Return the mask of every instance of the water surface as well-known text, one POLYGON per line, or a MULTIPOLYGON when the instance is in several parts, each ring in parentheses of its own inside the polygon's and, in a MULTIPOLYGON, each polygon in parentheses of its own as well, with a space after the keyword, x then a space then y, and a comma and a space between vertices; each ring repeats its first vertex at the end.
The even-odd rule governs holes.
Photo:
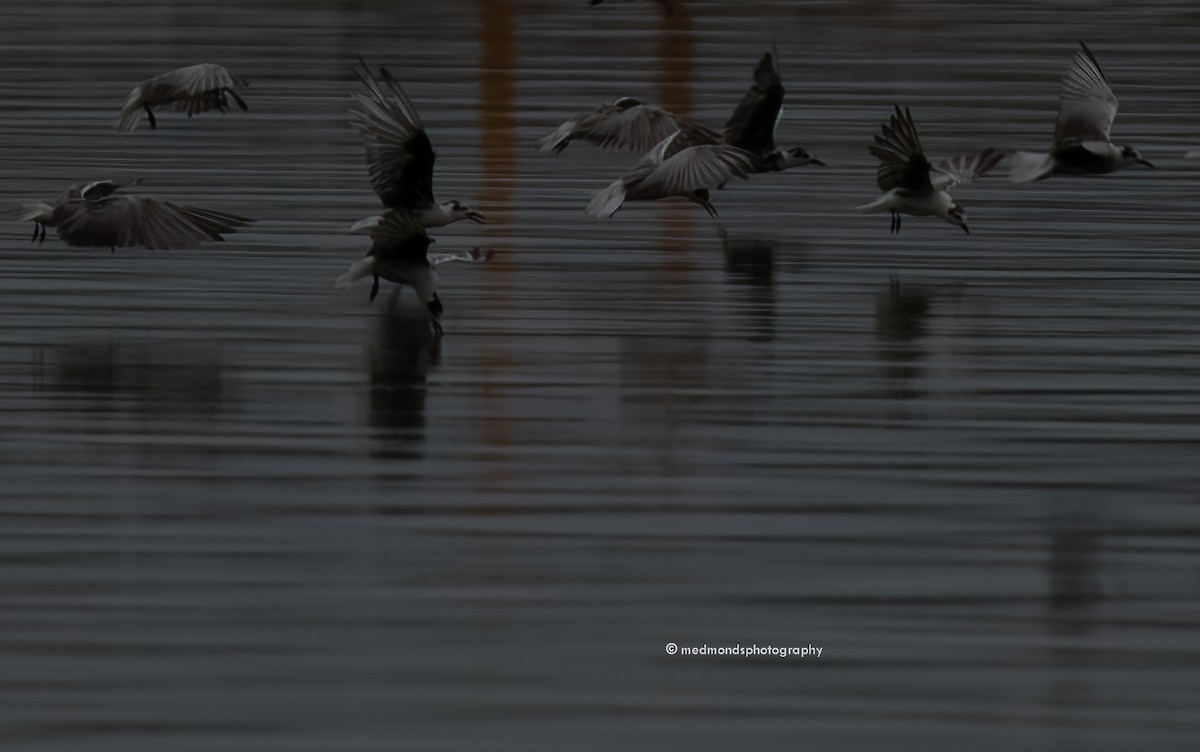
POLYGON ((29 245, 29 226, 8 222, 0 239, 0 736, 6 748, 36 751, 781 749, 785 748, 1192 749, 1200 687, 1200 462, 1198 175, 1181 154, 1200 145, 1200 11, 1182 0, 1142 3, 690 2, 667 20, 650 4, 531 1, 50 3, 0 7, 0 201, 48 199, 78 179, 140 175, 145 193, 257 217, 253 228, 193 252, 96 251, 29 245), (830 166, 759 177, 716 194, 719 222, 688 203, 631 206, 606 223, 582 216, 588 197, 634 160, 577 143, 557 157, 536 153, 535 138, 578 110, 622 93, 651 99, 720 127, 772 40, 778 45, 789 102, 778 140, 803 145, 830 166), (438 193, 479 205, 493 222, 438 230, 436 250, 494 247, 492 264, 444 266, 445 338, 431 338, 411 291, 368 304, 366 286, 335 293, 331 282, 365 247, 344 228, 375 209, 359 142, 346 122, 356 57, 389 66, 407 86, 438 149, 438 193), (959 189, 973 232, 915 217, 891 238, 886 217, 852 212, 875 195, 869 139, 895 102, 910 106, 931 157, 987 145, 1038 148, 1050 141, 1060 77, 1081 37, 1096 51, 1122 103, 1115 130, 1160 169, 1013 187, 999 177, 959 189), (118 134, 109 125, 134 82, 197 60, 219 62, 250 79, 247 114, 160 117, 160 130, 118 134), (665 643, 822 646, 821 659, 667 656, 665 643))

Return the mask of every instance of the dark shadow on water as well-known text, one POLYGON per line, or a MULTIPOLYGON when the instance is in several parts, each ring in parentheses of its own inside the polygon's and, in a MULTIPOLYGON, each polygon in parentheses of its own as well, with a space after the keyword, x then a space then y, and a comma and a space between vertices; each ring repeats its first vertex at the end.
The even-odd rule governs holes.
POLYGON ((42 404, 41 413, 46 426, 58 437, 105 437, 101 440, 75 444, 70 440, 60 448, 80 462, 93 461, 103 465, 177 469, 184 466, 191 472, 202 472, 229 450, 218 439, 228 418, 238 412, 240 398, 225 377, 226 366, 217 351, 194 345, 186 347, 174 343, 98 341, 39 348, 33 351, 31 386, 42 404))
MULTIPOLYGON (((690 22, 684 0, 654 0, 654 4, 657 5, 664 19, 664 26, 672 22, 677 23, 690 22)), ((604 0, 588 0, 588 5, 594 8, 606 2, 604 0)), ((617 5, 621 3, 609 0, 608 5, 617 5)), ((627 2, 630 0, 623 0, 627 2)))
POLYGON ((125 344, 110 341, 82 343, 37 350, 35 354, 34 387, 40 391, 51 391, 83 399, 89 411, 121 411, 132 408, 143 415, 202 417, 214 416, 230 404, 231 395, 223 377, 224 366, 216 353, 164 344, 125 344))
POLYGON ((888 284, 876 297, 876 332, 880 339, 895 342, 910 341, 924 334, 924 325, 932 304, 932 293, 925 288, 902 284, 898 276, 892 275, 888 284))
POLYGON ((395 305, 384 306, 374 323, 371 342, 367 350, 367 366, 370 383, 369 402, 369 421, 376 444, 371 456, 389 458, 418 459, 423 456, 426 420, 426 378, 439 364, 442 339, 434 334, 423 311, 416 308, 406 308, 397 300, 395 305))
POLYGON ((1095 500, 1072 495, 1065 498, 1051 499, 1046 531, 1048 552, 1046 563, 1048 580, 1047 617, 1054 632, 1065 635, 1085 634, 1092 629, 1093 606, 1104 597, 1097 575, 1101 564, 1099 558, 1104 546, 1103 532, 1096 523, 1095 500))
POLYGON ((751 237, 733 238, 723 225, 717 231, 722 244, 726 275, 737 309, 745 313, 747 337, 750 341, 769 342, 774 339, 776 322, 774 276, 777 240, 751 237))
POLYGON ((1096 667, 1097 653, 1085 648, 1097 626, 1097 607, 1105 597, 1100 579, 1105 545, 1103 528, 1097 508, 1099 501, 1080 492, 1059 494, 1047 500, 1045 568, 1048 582, 1045 609, 1048 630, 1053 638, 1051 653, 1054 675, 1047 688, 1047 706, 1069 710, 1085 706, 1093 701, 1088 672, 1096 667))
POLYGON ((889 399, 908 400, 922 395, 911 383, 922 374, 921 364, 926 354, 921 342, 924 332, 926 320, 932 307, 932 295, 928 289, 903 284, 898 276, 893 275, 886 287, 877 293, 875 300, 875 329, 878 352, 883 364, 882 370, 887 384, 885 394, 889 399))
POLYGON ((731 283, 758 286, 770 286, 773 281, 777 241, 770 239, 749 237, 733 238, 723 225, 717 229, 721 240, 726 272, 731 283))

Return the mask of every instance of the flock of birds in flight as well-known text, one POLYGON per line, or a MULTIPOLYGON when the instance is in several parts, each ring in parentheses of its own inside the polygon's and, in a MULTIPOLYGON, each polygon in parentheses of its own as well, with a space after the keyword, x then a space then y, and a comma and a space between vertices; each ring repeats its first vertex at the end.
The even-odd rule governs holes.
MULTIPOLYGON (((594 194, 585 212, 593 217, 611 218, 626 202, 682 197, 717 215, 710 194, 736 177, 824 164, 800 146, 779 147, 774 140, 785 97, 776 54, 770 50, 758 61, 751 84, 720 134, 693 120, 632 97, 621 97, 570 118, 538 141, 540 151, 560 153, 575 139, 643 155, 626 174, 594 194)), ((882 194, 859 210, 890 213, 892 233, 900 232, 903 215, 939 217, 969 233, 965 212, 948 190, 973 181, 1007 160, 1013 182, 1041 180, 1057 174, 1104 174, 1137 164, 1153 167, 1134 147, 1113 143, 1109 135, 1119 104, 1095 56, 1082 41, 1063 81, 1052 149, 1043 153, 985 148, 933 164, 926 156, 910 110, 897 106, 868 149, 879 161, 875 179, 882 194)), ((348 232, 370 236, 370 250, 335 281, 339 290, 371 276, 370 302, 377 297, 381 279, 412 288, 428 310, 434 333, 441 333, 436 267, 451 261, 486 261, 491 252, 431 254, 428 230, 460 221, 487 222, 483 213, 459 201, 438 202, 433 187, 435 152, 417 111, 399 83, 384 67, 375 75, 362 60, 354 71, 364 88, 352 98, 350 123, 362 138, 372 185, 384 211, 353 224, 348 232)), ((117 192, 136 183, 101 180, 74 185, 53 202, 21 203, 16 217, 34 223, 33 239, 40 244, 51 226, 67 245, 85 247, 188 248, 206 240, 217 241, 254 221, 238 215, 117 192)), ((197 113, 249 108, 237 91, 247 83, 221 66, 207 63, 177 69, 139 83, 131 92, 114 125, 121 131, 134 131, 145 115, 151 129, 157 128, 156 110, 197 113)))

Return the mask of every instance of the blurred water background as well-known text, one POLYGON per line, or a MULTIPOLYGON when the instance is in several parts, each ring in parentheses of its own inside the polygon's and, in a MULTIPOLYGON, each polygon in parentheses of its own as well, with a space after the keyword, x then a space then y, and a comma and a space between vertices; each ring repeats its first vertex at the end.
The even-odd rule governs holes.
POLYGON ((732 749, 1193 749, 1200 726, 1200 430, 1198 165, 1180 158, 1200 143, 1200 9, 1192 2, 687 2, 665 19, 654 4, 560 0, 285 2, 48 2, 0 5, 0 201, 49 199, 76 180, 140 175, 144 193, 258 217, 253 228, 193 252, 93 251, 29 244, 30 225, 3 223, 0 252, 0 745, 35 752, 732 749), (589 193, 622 173, 635 157, 576 144, 557 157, 536 153, 535 139, 575 112, 617 95, 641 96, 720 128, 773 41, 789 96, 779 141, 804 145, 829 166, 758 177, 715 194, 718 222, 683 201, 628 207, 607 223, 582 216, 589 193), (331 282, 366 246, 343 230, 377 206, 346 110, 357 56, 391 68, 416 102, 438 151, 438 194, 479 205, 493 222, 438 230, 435 250, 496 249, 491 265, 443 267, 446 337, 433 340, 411 292, 368 305, 366 286, 335 293, 331 282), (973 232, 914 217, 892 238, 886 216, 851 211, 876 195, 867 143, 895 102, 910 106, 931 157, 988 145, 1039 149, 1050 142, 1060 80, 1080 38, 1094 49, 1122 103, 1113 135, 1138 146, 1160 169, 1015 186, 998 177, 959 189, 973 232), (206 60, 250 78, 248 114, 162 115, 159 130, 120 135, 109 127, 130 87, 153 74, 206 60), (667 656, 665 643, 822 646, 821 659, 667 656))

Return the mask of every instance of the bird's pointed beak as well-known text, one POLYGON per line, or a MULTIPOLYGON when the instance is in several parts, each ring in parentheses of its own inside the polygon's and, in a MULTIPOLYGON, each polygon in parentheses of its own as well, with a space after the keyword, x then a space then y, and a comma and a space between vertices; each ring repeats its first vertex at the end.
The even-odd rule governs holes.
POLYGON ((1148 160, 1143 158, 1140 158, 1136 160, 1137 163, 1145 166, 1152 169, 1155 169, 1155 165, 1148 160))
POLYGON ((480 212, 472 210, 466 215, 467 220, 477 223, 487 223, 488 221, 485 215, 480 212))
POLYGON ((826 166, 826 163, 818 159, 814 158, 810 158, 809 164, 819 166, 826 166))
POLYGON ((969 226, 964 218, 953 217, 952 220, 955 224, 961 228, 965 233, 970 234, 969 226))

